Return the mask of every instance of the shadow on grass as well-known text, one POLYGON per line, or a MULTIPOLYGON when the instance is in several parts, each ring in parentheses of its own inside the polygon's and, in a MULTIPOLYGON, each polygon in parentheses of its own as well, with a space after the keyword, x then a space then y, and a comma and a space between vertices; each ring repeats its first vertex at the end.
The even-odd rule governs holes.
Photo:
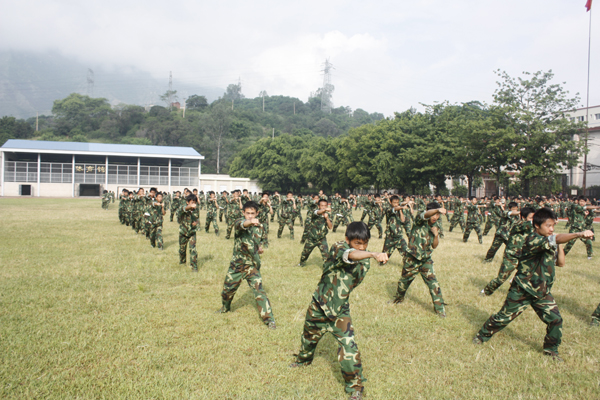
MULTIPOLYGON (((435 312, 433 306, 433 302, 425 302, 415 297, 410 295, 410 287, 405 297, 404 302, 413 302, 419 305, 425 310, 429 312, 435 312)), ((388 294, 390 300, 393 300, 395 298, 397 291, 397 282, 388 282, 386 285, 386 290, 388 294)), ((429 295, 429 291, 427 287, 421 279, 416 278, 411 285, 411 287, 415 284, 418 279, 424 285, 429 295)))
POLYGON ((256 310, 256 303, 253 290, 248 285, 245 280, 240 284, 240 285, 232 303, 231 308, 232 313, 237 310, 246 306, 250 306, 256 310), (240 297, 240 290, 243 292, 240 297))
MULTIPOLYGON (((461 304, 457 307, 461 312, 465 318, 474 328, 473 336, 475 335, 491 315, 486 312, 487 311, 481 310, 474 306, 461 304)), ((521 342, 536 351, 539 352, 541 348, 540 344, 522 337, 511 330, 510 327, 505 327, 502 331, 497 333, 497 335, 501 333, 521 342)), ((511 324, 519 320, 517 319, 511 322, 511 324)))
POLYGON ((571 314, 584 323, 588 323, 591 315, 594 310, 591 310, 580 305, 578 301, 573 298, 564 296, 555 296, 556 303, 559 305, 559 310, 561 309, 565 310, 571 314))
POLYGON ((480 277, 470 277, 469 280, 472 285, 480 290, 484 288, 484 287, 490 282, 480 277))
POLYGON ((342 377, 340 365, 338 361, 338 354, 339 346, 335 337, 331 334, 326 333, 320 341, 315 353, 315 357, 320 357, 324 359, 329 365, 333 375, 343 389, 345 383, 342 377))

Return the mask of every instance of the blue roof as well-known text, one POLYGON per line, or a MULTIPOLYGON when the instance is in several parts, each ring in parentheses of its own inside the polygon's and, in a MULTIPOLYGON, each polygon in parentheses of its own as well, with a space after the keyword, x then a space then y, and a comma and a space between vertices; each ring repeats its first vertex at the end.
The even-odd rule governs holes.
POLYGON ((69 153, 73 152, 110 153, 136 154, 150 156, 174 156, 180 158, 190 157, 195 158, 204 158, 197 151, 190 147, 161 146, 145 145, 117 144, 70 142, 43 141, 10 139, 0 148, 10 151, 12 149, 16 150, 47 151, 65 152, 69 153))

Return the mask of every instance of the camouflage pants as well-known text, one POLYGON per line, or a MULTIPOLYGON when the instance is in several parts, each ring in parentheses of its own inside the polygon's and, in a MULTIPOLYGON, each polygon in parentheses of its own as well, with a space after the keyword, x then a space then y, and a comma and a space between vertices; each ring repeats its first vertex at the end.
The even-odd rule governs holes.
POLYGON ((267 217, 264 221, 260 221, 264 229, 263 234, 260 245, 264 247, 268 247, 269 243, 268 240, 269 226, 269 222, 268 215, 267 217))
POLYGON ((198 269, 197 262, 196 237, 196 232, 190 236, 186 236, 179 233, 179 247, 180 263, 185 265, 186 261, 186 255, 187 251, 186 250, 189 241, 190 261, 190 265, 193 271, 198 269))
POLYGON ((467 242, 469 238, 471 230, 475 230, 477 234, 480 244, 482 241, 482 234, 480 226, 477 222, 468 222, 464 232, 463 238, 463 242, 467 242))
POLYGON ((440 286, 435 275, 433 267, 433 262, 431 258, 424 260, 418 260, 407 254, 404 260, 404 264, 401 277, 398 283, 398 287, 396 297, 398 299, 404 298, 409 287, 415 278, 415 275, 419 273, 427 286, 428 286, 436 313, 444 313, 445 311, 444 303, 440 286))
POLYGON ((226 240, 227 239, 229 239, 235 223, 236 219, 233 217, 227 217, 226 240))
POLYGON ((367 223, 367 228, 369 231, 375 226, 376 226, 379 234, 379 238, 381 238, 383 234, 383 230, 382 228, 381 221, 369 218, 368 225, 367 223))
POLYGON ((318 247, 322 255, 323 261, 327 261, 328 251, 328 246, 326 236, 321 239, 316 238, 308 237, 304 245, 304 248, 301 254, 300 262, 303 263, 306 261, 314 249, 314 248, 318 247))
POLYGON ((205 232, 208 233, 210 226, 211 222, 212 222, 215 233, 219 233, 219 229, 217 223, 216 215, 207 215, 207 217, 205 225, 205 232))
POLYGON ((492 244, 489 249, 487 253, 484 261, 489 261, 493 260, 494 257, 497 251, 498 251, 502 244, 507 244, 507 242, 503 237, 496 233, 492 244))
POLYGON ((362 214, 361 217, 360 221, 363 222, 365 218, 369 215, 369 212, 365 209, 364 209, 362 214))
POLYGON ((500 286, 506 282, 512 273, 517 267, 518 263, 518 259, 509 256, 505 253, 497 277, 493 279, 488 283, 484 289, 484 293, 488 296, 491 296, 500 286))
POLYGON ((301 211, 297 211, 297 213, 295 213, 293 218, 292 220, 292 224, 295 224, 295 219, 298 218, 301 226, 303 225, 303 220, 302 216, 301 211))
POLYGON ((275 215, 279 215, 279 206, 272 206, 273 212, 273 214, 271 214, 270 222, 274 222, 274 219, 275 215))
POLYGON ((593 318, 600 319, 600 303, 592 315, 593 318))
POLYGON ((293 222, 291 218, 286 218, 280 217, 279 222, 279 227, 277 235, 278 239, 279 237, 280 239, 283 232, 284 226, 287 225, 289 229, 290 233, 290 239, 294 240, 294 231, 293 222))
POLYGON ((125 214, 123 209, 121 208, 119 208, 118 213, 118 217, 121 224, 125 224, 125 214))
POLYGON ((259 313, 262 320, 266 325, 274 319, 270 303, 266 293, 263 288, 261 275, 259 270, 253 266, 249 265, 238 265, 232 261, 228 270, 225 280, 222 293, 222 303, 225 310, 230 311, 232 301, 243 279, 245 279, 250 287, 253 291, 259 313))
POLYGON ((109 205, 110 201, 111 200, 105 201, 107 200, 102 200, 102 209, 108 210, 109 205))
POLYGON ((453 229, 458 223, 460 227, 463 232, 465 230, 465 226, 464 217, 463 217, 459 214, 455 212, 452 217, 450 223, 449 232, 452 232, 453 229))
POLYGON ((513 282, 504 304, 498 313, 491 316, 484 324, 478 334, 484 342, 489 340, 495 334, 507 326, 510 322, 517 318, 530 304, 538 316, 547 326, 546 334, 543 346, 544 350, 548 350, 556 352, 561 342, 563 321, 553 296, 549 293, 545 296, 541 298, 537 298, 529 294, 514 281, 513 282))
POLYGON ((338 362, 340 363, 342 375, 345 382, 345 390, 349 393, 357 391, 362 392, 364 388, 363 384, 366 380, 362 373, 362 364, 359 352, 354 337, 354 333, 348 302, 343 306, 336 319, 332 321, 325 315, 313 297, 306 314, 303 332, 301 339, 301 347, 296 359, 296 362, 300 364, 310 364, 313 360, 315 351, 319 341, 325 333, 329 332, 334 336, 338 343, 338 362))
POLYGON ((347 226, 352 221, 350 217, 352 216, 350 215, 344 215, 340 216, 336 214, 335 222, 334 222, 332 231, 335 232, 341 223, 342 225, 347 226))
POLYGON ((407 244, 403 236, 392 236, 387 233, 385 240, 382 252, 387 253, 389 259, 396 248, 401 255, 401 257, 405 255, 407 248, 407 244))
MULTIPOLYGON (((592 243, 591 239, 579 238, 577 239, 580 240, 585 244, 587 253, 587 257, 591 257, 593 256, 593 252, 592 243)), ((564 249, 565 256, 566 255, 567 255, 574 245, 577 240, 570 240, 566 245, 564 249)), ((582 230, 580 227, 574 227, 572 226, 569 231, 569 233, 578 232, 582 230)))
POLYGON ((170 222, 173 222, 173 219, 175 214, 175 210, 173 209, 171 209, 170 218, 170 222))
POLYGON ((496 219, 491 217, 492 216, 488 216, 484 230, 483 235, 485 236, 488 234, 492 227, 496 226, 497 228, 497 223, 496 219))
POLYGON ((163 247, 162 224, 158 225, 158 224, 154 225, 154 224, 150 226, 150 242, 152 247, 154 247, 158 246, 159 250, 160 249, 164 248, 163 247))

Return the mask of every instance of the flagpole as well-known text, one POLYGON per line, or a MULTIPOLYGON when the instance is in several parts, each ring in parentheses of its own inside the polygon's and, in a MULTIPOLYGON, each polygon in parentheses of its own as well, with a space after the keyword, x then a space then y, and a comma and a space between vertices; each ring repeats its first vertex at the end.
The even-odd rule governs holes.
POLYGON ((591 44, 591 19, 592 15, 591 4, 590 0, 590 7, 589 11, 590 15, 589 24, 589 29, 588 52, 588 69, 587 73, 586 108, 586 119, 585 146, 583 176, 583 180, 582 185, 583 193, 584 197, 586 195, 587 161, 588 144, 589 122, 589 94, 590 72, 590 66, 591 44))

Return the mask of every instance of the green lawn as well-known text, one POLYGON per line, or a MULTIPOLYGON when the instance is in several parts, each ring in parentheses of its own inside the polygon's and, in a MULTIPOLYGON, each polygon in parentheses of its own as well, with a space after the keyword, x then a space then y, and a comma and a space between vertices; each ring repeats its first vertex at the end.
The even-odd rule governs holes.
MULTIPOLYGON (((164 253, 150 247, 148 240, 118 222, 116 202, 107 212, 101 209, 99 200, 0 199, 0 398, 285 399, 341 399, 346 397, 337 359, 337 344, 331 335, 324 336, 312 366, 292 370, 288 366, 299 346, 305 312, 321 273, 320 253, 315 249, 305 268, 296 267, 302 249, 299 243, 302 228, 296 224, 296 241, 290 241, 287 227, 282 240, 275 237, 276 225, 271 225, 271 246, 263 256, 262 277, 277 320, 277 331, 268 330, 258 319, 251 290, 244 284, 233 301, 233 313, 215 315, 221 304, 220 293, 234 241, 202 232, 198 234, 199 274, 178 262, 178 225, 164 222, 164 253)), ((560 349, 565 363, 556 363, 541 354, 545 326, 530 309, 484 346, 474 346, 470 340, 489 315, 500 308, 509 285, 505 284, 492 298, 481 298, 477 294, 498 271, 502 249, 492 265, 481 262, 494 236, 489 234, 480 246, 474 234, 468 244, 462 243, 460 231, 449 233, 434 252, 435 269, 447 304, 447 319, 436 318, 426 286, 418 277, 410 289, 405 302, 397 306, 389 304, 402 269, 397 252, 383 268, 374 263, 363 284, 352 293, 350 301, 358 345, 362 355, 368 399, 575 398, 600 399, 600 329, 589 328, 590 315, 600 301, 600 250, 595 242, 596 259, 588 262, 583 244, 578 242, 567 258, 567 267, 558 271, 554 292, 564 319, 563 344, 560 349)), ((384 242, 374 232, 369 249, 380 251, 384 242)), ((343 239, 343 232, 328 235, 328 243, 343 239)))

